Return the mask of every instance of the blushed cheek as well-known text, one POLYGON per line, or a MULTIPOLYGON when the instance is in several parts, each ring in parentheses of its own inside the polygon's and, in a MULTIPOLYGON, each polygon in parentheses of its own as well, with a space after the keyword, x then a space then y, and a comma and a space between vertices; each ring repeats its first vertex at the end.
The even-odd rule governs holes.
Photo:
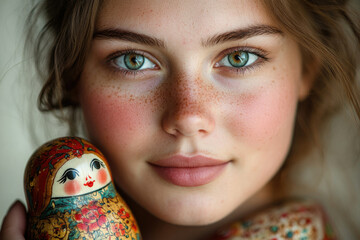
POLYGON ((100 184, 104 184, 107 183, 108 177, 107 171, 104 169, 100 169, 102 170, 99 170, 97 174, 97 178, 100 184))
POLYGON ((291 90, 287 91, 270 91, 251 94, 239 97, 234 101, 231 114, 229 118, 229 123, 230 127, 237 136, 242 139, 246 139, 249 144, 255 144, 258 146, 263 143, 274 140, 278 137, 277 140, 284 141, 288 141, 288 139, 292 133, 293 122, 296 110, 296 99, 292 98, 291 90))
POLYGON ((75 195, 79 193, 81 189, 81 184, 76 180, 73 180, 66 182, 64 186, 64 191, 66 194, 72 196, 70 195, 75 195))
POLYGON ((87 129, 91 139, 102 147, 109 147, 112 143, 116 143, 118 150, 127 149, 129 143, 133 143, 137 139, 141 138, 142 133, 145 132, 143 128, 146 114, 143 113, 147 110, 144 105, 134 101, 132 101, 125 97, 117 96, 113 96, 108 93, 98 91, 91 94, 85 93, 83 95, 82 108, 87 129))

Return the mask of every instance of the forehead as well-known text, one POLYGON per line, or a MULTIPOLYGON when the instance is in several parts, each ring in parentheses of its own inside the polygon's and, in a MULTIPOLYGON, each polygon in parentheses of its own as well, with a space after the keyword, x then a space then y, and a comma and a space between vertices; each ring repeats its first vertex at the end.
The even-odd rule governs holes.
POLYGON ((160 36, 166 41, 179 40, 179 36, 183 36, 183 39, 192 39, 205 38, 210 35, 217 33, 253 25, 263 24, 276 26, 274 21, 270 17, 260 0, 174 0, 170 1, 156 0, 105 0, 99 13, 96 26, 97 29, 108 27, 115 27, 130 31, 138 31, 145 34, 160 36))
POLYGON ((97 159, 101 161, 102 162, 104 162, 103 159, 98 156, 94 154, 84 154, 80 157, 75 157, 70 160, 64 163, 64 165, 60 168, 65 169, 71 167, 75 168, 80 167, 90 167, 90 164, 92 160, 97 159))

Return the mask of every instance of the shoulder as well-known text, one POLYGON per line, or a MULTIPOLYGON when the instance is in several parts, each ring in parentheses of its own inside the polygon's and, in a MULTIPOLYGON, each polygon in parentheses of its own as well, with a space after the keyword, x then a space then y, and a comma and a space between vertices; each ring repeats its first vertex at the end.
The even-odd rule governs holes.
POLYGON ((246 239, 268 239, 277 240, 284 239, 329 240, 336 239, 322 207, 316 202, 308 200, 288 200, 273 205, 233 224, 229 227, 220 231, 214 239, 219 240, 231 239, 235 240, 246 239))

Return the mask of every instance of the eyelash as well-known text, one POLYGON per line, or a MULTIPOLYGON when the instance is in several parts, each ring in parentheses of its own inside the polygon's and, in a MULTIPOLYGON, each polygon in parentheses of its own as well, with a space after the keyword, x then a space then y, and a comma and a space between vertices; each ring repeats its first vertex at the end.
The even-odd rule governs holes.
POLYGON ((151 70, 153 69, 138 70, 134 70, 117 67, 115 63, 115 60, 122 56, 124 56, 128 54, 134 54, 142 56, 147 59, 155 65, 155 69, 159 69, 157 64, 152 62, 154 61, 149 57, 147 55, 149 54, 146 54, 143 52, 137 50, 131 49, 125 49, 127 50, 119 51, 118 51, 108 56, 106 62, 111 67, 112 71, 116 73, 120 73, 126 76, 129 75, 137 76, 139 74, 143 74, 145 70, 151 70))
MULTIPOLYGON (((263 63, 269 61, 268 54, 265 50, 259 48, 247 47, 235 47, 226 50, 220 53, 218 59, 214 65, 215 68, 225 68, 229 71, 234 73, 243 75, 259 66, 263 63), (259 59, 257 59, 252 63, 248 66, 238 67, 224 66, 220 66, 218 63, 231 54, 237 52, 237 51, 255 55, 259 59)), ((158 65, 145 53, 137 50, 131 49, 127 49, 122 51, 118 51, 112 54, 107 57, 106 63, 111 66, 111 69, 116 73, 120 73, 126 76, 129 75, 137 76, 139 74, 144 74, 144 71, 156 69, 159 69, 158 65), (134 54, 142 56, 156 66, 153 68, 148 68, 141 70, 133 70, 124 68, 120 68, 120 67, 116 65, 114 61, 119 58, 129 54, 134 54)))
POLYGON ((270 60, 268 56, 267 57, 268 53, 264 50, 259 48, 247 47, 242 47, 236 47, 228 49, 224 51, 219 54, 221 57, 217 58, 218 59, 214 65, 215 68, 226 68, 227 70, 232 72, 236 74, 244 75, 250 71, 255 69, 257 67, 261 66, 261 64, 270 60), (219 64, 220 62, 231 54, 237 52, 246 52, 244 53, 255 55, 257 58, 254 62, 247 66, 240 67, 228 66, 220 66, 219 64))

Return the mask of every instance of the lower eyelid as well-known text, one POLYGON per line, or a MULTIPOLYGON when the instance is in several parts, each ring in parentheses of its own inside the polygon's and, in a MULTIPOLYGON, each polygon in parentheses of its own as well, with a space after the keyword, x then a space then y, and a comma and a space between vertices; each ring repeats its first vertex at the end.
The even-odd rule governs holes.
MULTIPOLYGON (((235 53, 233 52, 226 55, 219 61, 215 63, 215 67, 223 67, 221 66, 228 67, 232 67, 236 68, 235 66, 231 66, 230 62, 229 62, 228 58, 230 54, 235 53), (228 65, 222 65, 219 63, 223 62, 223 64, 227 64, 225 63, 228 62, 228 65)), ((249 56, 249 60, 248 61, 252 60, 253 61, 249 64, 243 66, 238 68, 242 68, 253 64, 255 64, 258 60, 259 59, 264 57, 257 55, 259 54, 248 52, 249 56), (255 58, 257 59, 252 59, 255 58)))
POLYGON ((225 75, 229 74, 229 77, 236 77, 245 75, 257 70, 257 69, 262 67, 263 64, 267 62, 267 59, 264 59, 259 57, 259 58, 257 61, 250 65, 238 68, 234 67, 222 66, 215 67, 221 72, 224 72, 220 74, 225 74, 225 75))
POLYGON ((139 72, 143 70, 154 69, 156 69, 158 65, 157 63, 156 63, 149 57, 145 54, 136 52, 137 51, 126 51, 128 52, 123 52, 115 54, 112 54, 107 58, 106 63, 112 67, 114 69, 120 71, 124 71, 139 72), (144 65, 147 64, 147 65, 151 64, 151 67, 148 67, 144 69, 136 69, 134 70, 119 66, 115 63, 116 59, 121 58, 122 58, 122 62, 125 66, 125 63, 124 58, 126 54, 130 54, 132 53, 143 56, 145 59, 144 65))

